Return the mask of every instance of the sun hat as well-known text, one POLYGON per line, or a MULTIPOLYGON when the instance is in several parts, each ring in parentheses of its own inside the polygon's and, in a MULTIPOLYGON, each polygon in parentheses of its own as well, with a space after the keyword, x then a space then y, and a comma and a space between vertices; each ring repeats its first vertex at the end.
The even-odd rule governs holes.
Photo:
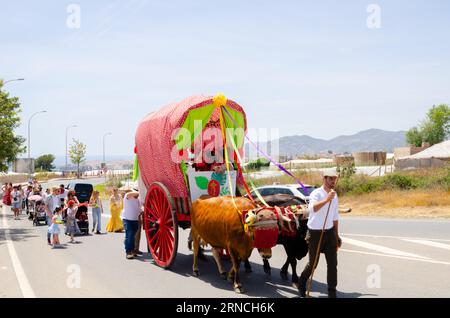
POLYGON ((335 169, 328 169, 324 171, 323 176, 326 177, 338 177, 338 175, 335 169))

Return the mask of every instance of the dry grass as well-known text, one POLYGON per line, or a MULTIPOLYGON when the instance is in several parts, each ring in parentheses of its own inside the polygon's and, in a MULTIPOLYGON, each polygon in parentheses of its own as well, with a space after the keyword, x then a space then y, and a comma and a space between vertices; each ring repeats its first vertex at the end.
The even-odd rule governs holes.
POLYGON ((10 183, 17 184, 27 182, 28 176, 27 174, 18 174, 16 175, 4 175, 0 176, 0 183, 2 184, 12 182, 10 183))
POLYGON ((341 205, 347 207, 351 207, 352 211, 351 215, 356 216, 376 216, 402 218, 450 218, 450 191, 438 190, 432 190, 416 189, 418 190, 400 191, 402 190, 377 192, 360 195, 350 195, 340 198, 341 205))
MULTIPOLYGON (((307 170, 300 170, 298 171, 292 172, 294 176, 306 184, 313 185, 318 185, 322 184, 322 178, 323 180, 322 174, 318 172, 314 172, 307 170)), ((257 186, 270 185, 275 183, 284 184, 292 184, 297 182, 293 178, 285 174, 278 176, 258 179, 248 178, 250 180, 257 186)))

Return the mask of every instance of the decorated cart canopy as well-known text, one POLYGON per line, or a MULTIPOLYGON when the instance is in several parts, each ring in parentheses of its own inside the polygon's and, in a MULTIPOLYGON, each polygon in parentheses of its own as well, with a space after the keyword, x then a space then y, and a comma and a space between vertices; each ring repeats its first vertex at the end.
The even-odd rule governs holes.
POLYGON ((148 189, 153 182, 162 182, 166 186, 172 197, 189 197, 188 188, 186 182, 186 176, 184 168, 184 161, 173 160, 175 155, 183 156, 187 150, 191 148, 207 126, 215 127, 220 121, 222 106, 229 116, 223 116, 223 125, 227 128, 241 128, 244 133, 233 135, 234 143, 241 151, 244 141, 244 135, 247 129, 246 115, 242 107, 235 102, 220 95, 214 97, 210 96, 196 95, 185 99, 180 102, 170 104, 155 112, 148 114, 141 122, 138 127, 135 140, 136 146, 137 161, 140 177, 148 189), (188 132, 188 136, 180 132, 181 127, 188 132))

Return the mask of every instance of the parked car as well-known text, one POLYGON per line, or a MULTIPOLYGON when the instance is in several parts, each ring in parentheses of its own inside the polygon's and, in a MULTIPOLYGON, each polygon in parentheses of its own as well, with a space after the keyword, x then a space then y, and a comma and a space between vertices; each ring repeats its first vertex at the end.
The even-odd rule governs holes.
POLYGON ((93 191, 93 185, 88 183, 69 183, 67 187, 65 188, 68 190, 74 190, 76 194, 75 194, 80 203, 83 203, 89 201, 93 191))
MULTIPOLYGON (((302 187, 298 184, 287 184, 285 185, 273 185, 258 187, 257 189, 261 196, 266 196, 278 194, 284 194, 293 195, 301 200, 302 202, 307 203, 309 200, 309 196, 312 191, 316 189, 314 186, 304 184, 305 188, 302 187)), ((252 196, 256 197, 252 190, 252 196)))

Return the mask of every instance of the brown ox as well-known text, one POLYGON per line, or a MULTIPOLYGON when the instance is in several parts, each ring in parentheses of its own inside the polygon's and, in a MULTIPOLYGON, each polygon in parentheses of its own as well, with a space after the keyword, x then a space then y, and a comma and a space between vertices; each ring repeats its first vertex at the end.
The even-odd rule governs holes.
MULTIPOLYGON (((220 250, 225 249, 229 252, 232 264, 232 268, 228 274, 228 278, 233 281, 234 290, 239 293, 243 291, 239 276, 239 272, 240 262, 248 260, 253 250, 253 240, 251 234, 246 232, 244 228, 242 217, 236 209, 231 197, 226 196, 224 197, 203 197, 193 202, 191 212, 191 219, 194 259, 193 262, 193 272, 195 276, 199 275, 197 258, 201 239, 202 240, 213 247, 212 251, 220 274, 225 280, 226 272, 223 268, 220 259, 220 250)), ((234 200, 239 211, 253 210, 257 207, 248 199, 243 197, 236 197, 234 200)), ((275 220, 277 216, 271 211, 263 211, 257 215, 256 222, 268 220, 275 220)), ((271 258, 271 249, 262 249, 258 251, 264 259, 271 258)))

